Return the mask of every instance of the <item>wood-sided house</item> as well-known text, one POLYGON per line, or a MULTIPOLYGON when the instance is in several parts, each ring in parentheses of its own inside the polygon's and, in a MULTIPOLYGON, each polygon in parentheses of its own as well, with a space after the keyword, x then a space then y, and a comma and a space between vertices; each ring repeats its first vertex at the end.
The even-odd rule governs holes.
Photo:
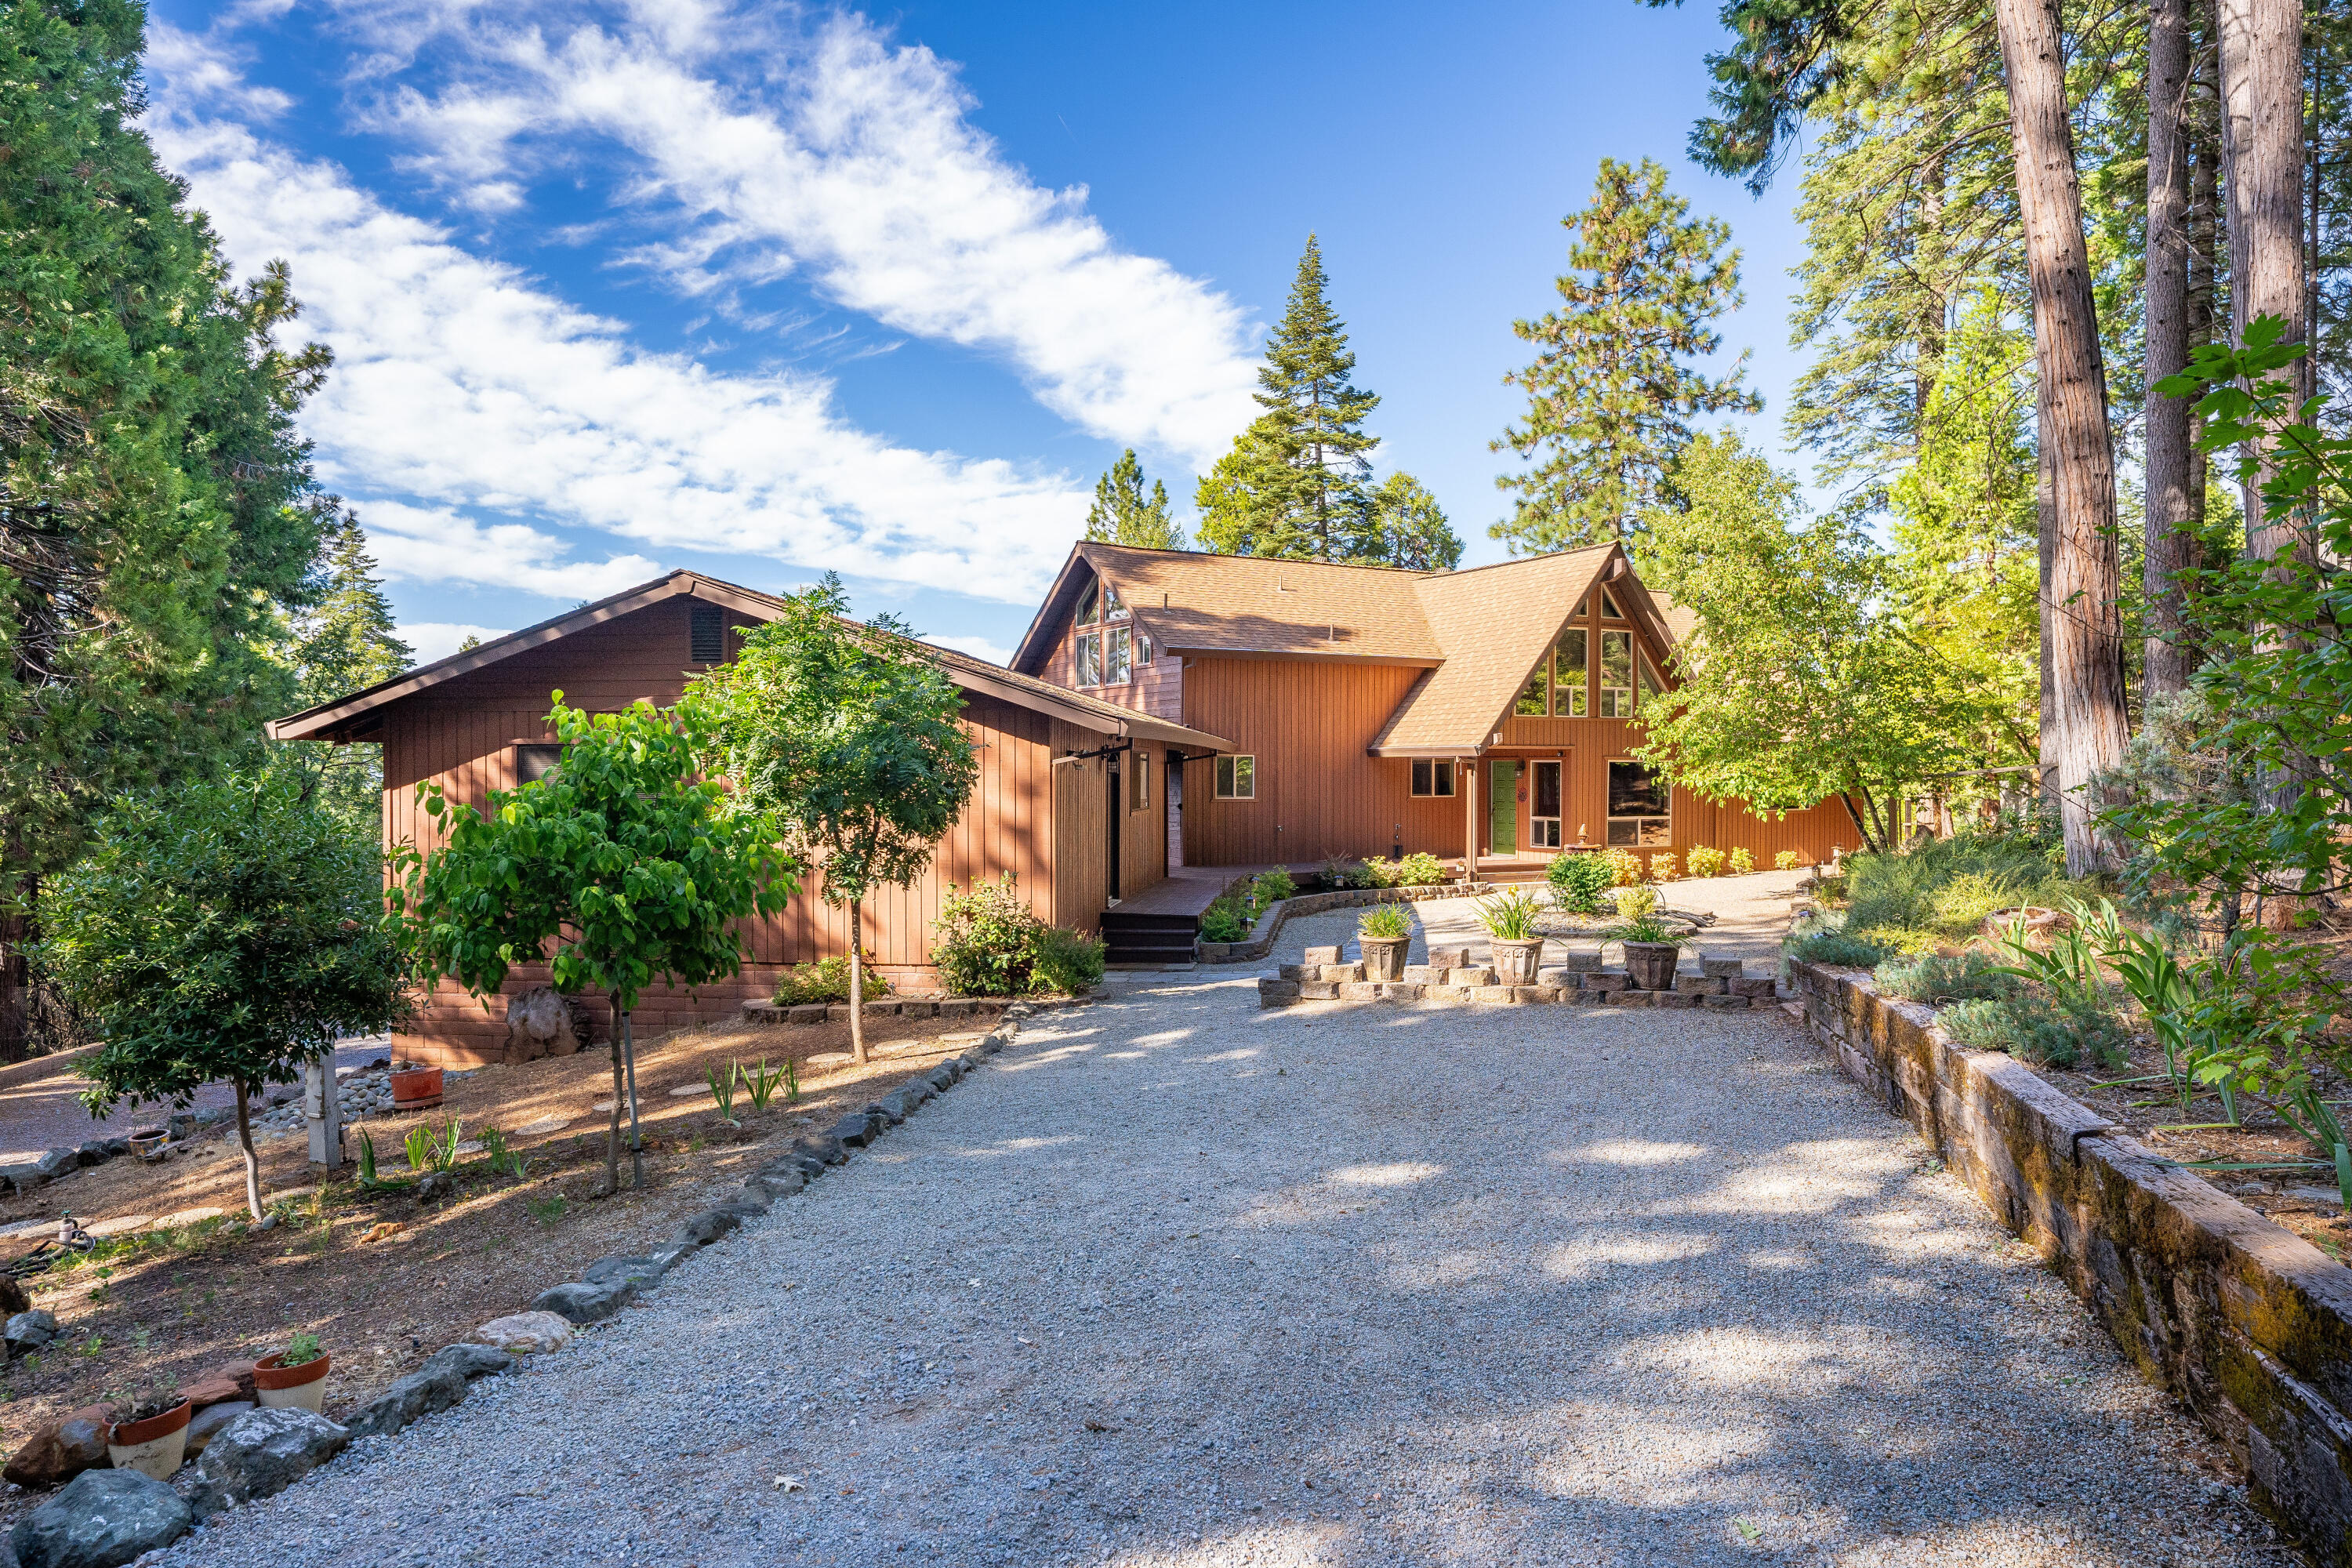
MULTIPOLYGON (((1234 749, 1225 740, 1139 709, 1022 675, 951 650, 921 645, 963 691, 965 727, 982 749, 976 793, 922 882, 865 900, 863 939, 882 972, 898 984, 929 984, 929 929, 947 883, 967 888, 1010 871, 1036 910, 1051 922, 1093 931, 1111 900, 1165 878, 1168 848, 1157 772, 1169 757, 1215 755, 1234 749)), ((514 787, 544 773, 561 752, 545 722, 554 689, 574 707, 615 711, 641 699, 664 706, 677 701, 689 675, 732 656, 743 626, 772 618, 780 601, 757 592, 682 570, 269 724, 271 738, 383 744, 384 846, 411 842, 430 854, 441 837, 415 803, 416 785, 437 781, 453 798, 481 808, 492 789, 514 787)), ((845 952, 847 912, 822 902, 814 878, 779 917, 747 923, 748 960, 740 978, 694 994, 647 992, 635 1016, 641 1028, 671 1027, 736 1013, 743 1000, 771 995, 780 968, 845 952)), ((504 1006, 445 982, 398 1045, 415 1058, 453 1065, 499 1059, 509 1052, 504 1006)), ((506 983, 509 994, 547 983, 545 965, 521 967, 506 983)))
POLYGON ((1484 877, 1528 876, 1562 848, 1622 847, 1644 852, 1747 847, 1764 867, 1784 849, 1818 862, 1860 836, 1838 801, 1774 818, 1671 786, 1633 756, 1643 705, 1669 688, 1671 652, 1692 617, 1643 588, 1622 548, 1612 544, 1449 573, 1149 550, 1083 542, 1075 547, 1012 662, 1015 672, 1231 740, 1213 763, 1171 773, 1171 854, 1184 866, 1243 866, 1419 852, 1475 858, 1484 877))

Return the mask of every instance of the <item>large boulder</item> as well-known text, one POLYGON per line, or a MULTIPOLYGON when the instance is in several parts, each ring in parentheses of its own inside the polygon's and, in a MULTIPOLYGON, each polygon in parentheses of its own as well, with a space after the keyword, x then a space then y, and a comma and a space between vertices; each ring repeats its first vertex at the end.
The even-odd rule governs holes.
POLYGON ((48 1310, 26 1308, 10 1316, 0 1329, 0 1340, 5 1340, 6 1353, 12 1357, 45 1348, 57 1336, 58 1326, 57 1319, 48 1310))
POLYGON ((455 1370, 469 1381, 486 1375, 496 1375, 513 1372, 518 1364, 511 1354, 486 1344, 458 1343, 447 1346, 427 1358, 420 1369, 421 1373, 435 1373, 444 1370, 455 1370))
POLYGON ((508 1009, 509 1059, 518 1061, 572 1054, 581 1049, 588 1036, 584 1020, 572 1001, 549 987, 541 986, 510 997, 508 1009))
POLYGON ((575 1324, 589 1324, 615 1316, 637 1295, 637 1285, 632 1278, 600 1282, 573 1282, 558 1285, 541 1293, 531 1304, 534 1310, 554 1312, 575 1324))
POLYGON ((383 1394, 356 1413, 346 1425, 352 1441, 369 1436, 392 1435, 423 1415, 455 1406, 465 1398, 468 1384, 465 1373, 451 1365, 429 1372, 422 1370, 395 1381, 383 1394))
POLYGON ((190 1507, 171 1486, 133 1469, 89 1470, 17 1521, 9 1540, 20 1568, 118 1568, 179 1538, 194 1521, 190 1507))
POLYGON ((82 1472, 111 1464, 105 1441, 110 1420, 104 1406, 93 1405, 79 1409, 37 1429, 0 1470, 0 1478, 26 1488, 47 1488, 69 1480, 82 1472))
POLYGON ((574 1324, 552 1311, 533 1310, 502 1316, 483 1324, 476 1331, 475 1341, 517 1355, 558 1351, 572 1338, 574 1324))
POLYGON ((198 1458, 208 1444, 240 1416, 258 1406, 247 1400, 231 1399, 210 1405, 194 1414, 186 1428, 184 1455, 190 1460, 198 1458))
POLYGON ((242 1415, 211 1440, 197 1464, 197 1479, 189 1501, 198 1518, 205 1518, 228 1507, 274 1496, 338 1455, 352 1440, 348 1430, 305 1408, 257 1408, 242 1415))

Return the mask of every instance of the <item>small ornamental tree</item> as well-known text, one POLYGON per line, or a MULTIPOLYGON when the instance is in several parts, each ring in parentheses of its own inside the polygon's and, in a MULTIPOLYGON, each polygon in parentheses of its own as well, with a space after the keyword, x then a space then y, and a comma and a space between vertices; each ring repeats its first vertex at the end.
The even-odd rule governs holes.
POLYGON ((487 815, 447 798, 435 783, 417 787, 423 810, 446 825, 446 844, 428 857, 409 846, 394 851, 393 902, 410 952, 428 981, 452 975, 476 994, 496 992, 514 964, 543 959, 552 943, 551 983, 559 992, 600 991, 609 997, 615 1017, 612 1044, 614 1107, 608 1131, 605 1191, 617 1189, 621 1105, 629 1106, 634 1184, 643 1185, 630 1015, 641 990, 657 978, 691 987, 731 975, 740 969, 740 918, 777 912, 798 888, 793 865, 764 816, 730 812, 725 785, 697 780, 697 736, 689 717, 640 701, 623 712, 593 714, 563 706, 560 690, 549 721, 563 746, 558 765, 541 780, 490 795, 487 815))
POLYGON ((196 785, 126 805, 101 820, 88 852, 44 890, 42 963, 104 1034, 105 1045, 76 1069, 92 1085, 81 1097, 94 1116, 105 1116, 125 1098, 188 1103, 203 1083, 226 1079, 233 1086, 250 1214, 263 1212, 248 1104, 264 1083, 294 1081, 306 1061, 329 1056, 340 1036, 382 1029, 396 1019, 402 994, 401 956, 384 924, 378 854, 315 799, 311 780, 282 775, 196 785))
POLYGON ((785 600, 782 616, 748 632, 737 658, 698 676, 681 702, 709 739, 705 765, 733 784, 730 809, 770 815, 782 826, 790 847, 823 873, 823 898, 849 910, 852 1044, 855 1060, 864 1063, 862 913, 863 899, 878 888, 910 884, 929 868, 938 841, 957 821, 977 778, 975 746, 958 722, 963 700, 955 684, 892 616, 862 626, 845 618, 846 600, 836 575, 829 574, 818 586, 785 600))

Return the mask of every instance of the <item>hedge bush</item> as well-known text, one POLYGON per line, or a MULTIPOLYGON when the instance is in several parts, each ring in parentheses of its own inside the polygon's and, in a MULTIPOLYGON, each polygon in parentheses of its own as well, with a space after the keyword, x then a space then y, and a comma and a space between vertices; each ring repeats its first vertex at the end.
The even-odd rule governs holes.
POLYGON ((1547 876, 1555 906, 1568 912, 1588 915, 1600 913, 1601 894, 1614 883, 1614 870, 1603 858, 1590 854, 1563 853, 1554 857, 1547 868, 1547 876))
MULTIPOLYGON (((798 964, 784 972, 778 979, 773 998, 775 1004, 785 1006, 815 1004, 846 1003, 849 998, 849 968, 846 955, 836 955, 815 963, 798 964)), ((888 982, 872 967, 870 955, 865 967, 862 992, 869 1000, 893 994, 888 982)))

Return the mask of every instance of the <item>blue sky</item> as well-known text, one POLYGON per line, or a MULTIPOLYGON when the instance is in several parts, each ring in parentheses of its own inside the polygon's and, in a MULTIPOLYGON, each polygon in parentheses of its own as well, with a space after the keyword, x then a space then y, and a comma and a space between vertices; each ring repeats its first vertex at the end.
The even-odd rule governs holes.
POLYGON ((1655 11, 1626 0, 1456 9, 1402 5, 915 5, 874 11, 736 5, 472 5, 469 0, 251 0, 224 8, 160 4, 152 16, 150 130, 244 272, 285 256, 307 310, 299 329, 335 348, 339 369, 306 416, 325 479, 357 506, 419 655, 446 653, 467 629, 507 630, 678 565, 776 590, 840 570, 862 614, 894 608, 938 639, 1002 658, 1079 529, 1094 479, 1129 444, 1188 510, 1194 479, 1247 418, 1255 357, 1310 230, 1318 234, 1363 384, 1379 394, 1377 469, 1408 468, 1437 493, 1476 563, 1502 555, 1484 531, 1504 510, 1487 443, 1517 411, 1501 375, 1525 358, 1509 321, 1548 308, 1567 241, 1558 220, 1587 199, 1599 158, 1659 157, 1698 211, 1727 217, 1745 252, 1748 305, 1724 328, 1769 403, 1754 437, 1778 451, 1779 404, 1800 363, 1786 342, 1787 270, 1800 254, 1790 180, 1760 203, 1682 158, 1719 33, 1710 5, 1655 11))

